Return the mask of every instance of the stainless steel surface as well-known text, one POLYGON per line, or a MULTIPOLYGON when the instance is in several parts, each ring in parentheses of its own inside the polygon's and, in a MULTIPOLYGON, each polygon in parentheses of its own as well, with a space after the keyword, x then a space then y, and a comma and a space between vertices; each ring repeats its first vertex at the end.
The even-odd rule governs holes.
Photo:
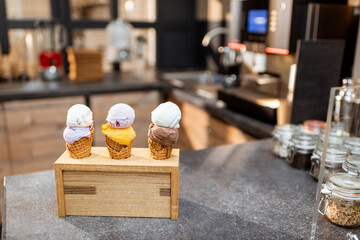
POLYGON ((229 23, 229 32, 227 41, 230 42, 234 39, 236 39, 238 43, 241 39, 241 35, 242 25, 245 23, 241 22, 246 18, 243 15, 243 4, 245 0, 231 0, 230 4, 230 8, 231 20, 229 23))
POLYGON ((211 71, 210 71, 204 70, 206 71, 192 71, 178 72, 174 72, 164 73, 162 76, 163 78, 172 82, 175 86, 182 87, 187 83, 204 84, 208 84, 210 83, 210 79, 213 75, 211 71))
POLYGON ((292 18, 293 0, 269 0, 269 26, 267 36, 267 45, 270 47, 285 49, 289 49, 290 43, 290 38, 292 18))
POLYGON ((276 84, 280 82, 280 78, 278 77, 273 76, 268 74, 258 74, 260 75, 252 74, 245 74, 247 75, 243 75, 242 78, 243 81, 249 81, 254 82, 258 85, 265 85, 272 84, 276 83, 276 84))
POLYGON ((217 97, 217 90, 222 88, 221 80, 222 80, 224 76, 216 75, 210 71, 204 70, 206 71, 197 71, 175 72, 163 73, 162 78, 178 88, 183 88, 191 91, 204 98, 209 99, 215 100, 217 97))
POLYGON ((281 81, 280 77, 273 76, 269 74, 245 74, 241 76, 241 87, 244 88, 250 88, 255 90, 259 92, 259 93, 263 93, 270 96, 278 98, 280 97, 281 85, 281 81))
MULTIPOLYGON (((353 72, 352 77, 355 78, 360 78, 360 24, 359 25, 357 34, 357 38, 356 45, 355 54, 353 68, 353 72)), ((360 22, 360 20, 358 21, 360 22)))

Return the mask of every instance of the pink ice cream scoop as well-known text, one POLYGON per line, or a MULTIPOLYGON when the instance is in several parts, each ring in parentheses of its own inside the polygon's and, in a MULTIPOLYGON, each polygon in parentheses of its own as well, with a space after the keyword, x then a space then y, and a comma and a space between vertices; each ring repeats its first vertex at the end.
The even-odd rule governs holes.
POLYGON ((132 125, 135 119, 135 114, 134 110, 130 106, 126 104, 121 103, 115 105, 111 107, 109 111, 106 119, 110 126, 110 127, 115 128, 126 128, 132 125))
POLYGON ((91 134, 91 132, 90 130, 92 126, 88 127, 71 127, 67 126, 64 131, 63 134, 63 136, 66 142, 69 143, 73 143, 81 139, 81 138, 86 137, 90 138, 91 134))

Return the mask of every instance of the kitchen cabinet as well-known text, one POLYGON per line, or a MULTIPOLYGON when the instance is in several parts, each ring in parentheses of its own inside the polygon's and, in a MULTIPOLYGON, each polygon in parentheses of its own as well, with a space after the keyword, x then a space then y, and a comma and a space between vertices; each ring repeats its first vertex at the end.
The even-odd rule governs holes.
MULTIPOLYGON (((11 171, 11 167, 8 150, 8 144, 6 131, 6 127, 5 116, 2 103, 1 105, 0 103, 0 185, 0 203, 2 207, 3 196, 3 177, 9 175, 11 171)), ((0 209, 0 213, 2 216, 2 208, 0 209)), ((1 224, 1 219, 0 222, 1 224)))
POLYGON ((182 114, 182 119, 180 123, 179 136, 179 140, 176 147, 179 147, 182 151, 194 149, 195 150, 226 144, 238 144, 253 140, 255 140, 255 138, 247 134, 235 127, 211 116, 205 111, 189 103, 171 99, 174 102, 181 108, 182 114))
POLYGON ((148 147, 148 139, 147 135, 148 127, 151 122, 151 112, 158 106, 160 97, 158 91, 147 91, 145 92, 131 92, 111 94, 107 94, 95 95, 90 97, 91 108, 93 112, 94 116, 94 125, 95 129, 94 142, 94 146, 105 146, 105 139, 104 135, 101 131, 101 125, 106 123, 106 118, 110 107, 118 103, 125 103, 129 105, 134 109, 135 113, 135 120, 133 126, 136 133, 136 137, 133 142, 133 147, 148 147))
POLYGON ((11 169, 9 156, 8 147, 8 143, 6 126, 4 110, 3 109, 3 105, 0 105, 0 153, 0 177, 2 180, 4 176, 9 175, 11 169))
POLYGON ((44 99, 14 101, 4 102, 4 107, 9 155, 12 166, 11 174, 19 174, 50 169, 52 169, 55 161, 65 150, 65 143, 63 139, 63 131, 66 125, 66 118, 69 107, 78 103, 85 104, 85 97, 71 97, 44 99))

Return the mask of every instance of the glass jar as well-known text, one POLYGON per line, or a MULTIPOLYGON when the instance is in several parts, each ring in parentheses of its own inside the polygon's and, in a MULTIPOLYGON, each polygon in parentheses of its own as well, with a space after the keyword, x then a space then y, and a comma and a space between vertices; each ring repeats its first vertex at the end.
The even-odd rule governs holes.
MULTIPOLYGON (((329 176, 334 173, 343 172, 343 170, 342 166, 345 160, 346 156, 346 149, 340 146, 336 147, 328 147, 325 159, 324 177, 323 182, 326 182, 329 176)), ((322 154, 323 153, 323 149, 322 147, 320 148, 316 148, 313 153, 311 157, 311 163, 310 174, 314 179, 318 180, 319 175, 320 171, 322 154)))
POLYGON ((330 176, 325 184, 323 184, 321 192, 322 196, 321 200, 318 206, 319 213, 326 216, 328 220, 337 225, 352 228, 360 226, 360 178, 346 173, 337 173, 330 176))
POLYGON ((299 126, 294 124, 285 124, 283 125, 276 125, 273 132, 273 143, 274 141, 273 153, 277 156, 283 158, 287 158, 289 155, 289 149, 290 141, 294 132, 296 132, 299 128, 299 126))
POLYGON ((360 138, 358 137, 348 137, 344 139, 344 143, 343 143, 345 148, 346 148, 349 153, 354 154, 360 155, 360 138))
MULTIPOLYGON (((329 132, 328 139, 328 146, 333 147, 340 147, 343 145, 344 139, 344 138, 348 136, 349 133, 347 132, 341 127, 335 126, 337 127, 332 127, 329 132)), ((323 146, 325 138, 325 129, 322 129, 320 133, 317 145, 317 149, 323 148, 323 146)))
POLYGON ((360 176, 360 155, 358 155, 348 154, 345 161, 342 166, 344 172, 351 174, 351 175, 360 176))
POLYGON ((306 170, 310 169, 311 165, 311 156, 313 152, 316 147, 316 145, 318 138, 316 135, 309 134, 302 132, 297 132, 293 134, 289 148, 290 153, 287 159, 287 161, 292 167, 300 169, 306 170))

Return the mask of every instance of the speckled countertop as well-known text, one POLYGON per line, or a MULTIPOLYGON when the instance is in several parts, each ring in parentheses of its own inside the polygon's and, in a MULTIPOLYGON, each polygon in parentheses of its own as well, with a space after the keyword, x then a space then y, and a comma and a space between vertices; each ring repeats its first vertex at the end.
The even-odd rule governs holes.
MULTIPOLYGON (((57 218, 57 209, 54 176, 53 171, 48 171, 16 176, 6 177, 5 184, 5 190, 3 224, 3 239, 278 239, 308 239, 310 235, 310 228, 315 197, 316 183, 306 172, 289 167, 287 163, 271 154, 272 143, 270 139, 246 143, 242 145, 228 145, 197 151, 190 151, 181 153, 180 167, 180 183, 179 220, 139 218, 101 217, 89 217, 69 216, 65 218, 57 218)), ((344 239, 349 230, 335 226, 320 215, 317 235, 318 239, 344 239)), ((350 231, 360 234, 360 229, 350 231)))

